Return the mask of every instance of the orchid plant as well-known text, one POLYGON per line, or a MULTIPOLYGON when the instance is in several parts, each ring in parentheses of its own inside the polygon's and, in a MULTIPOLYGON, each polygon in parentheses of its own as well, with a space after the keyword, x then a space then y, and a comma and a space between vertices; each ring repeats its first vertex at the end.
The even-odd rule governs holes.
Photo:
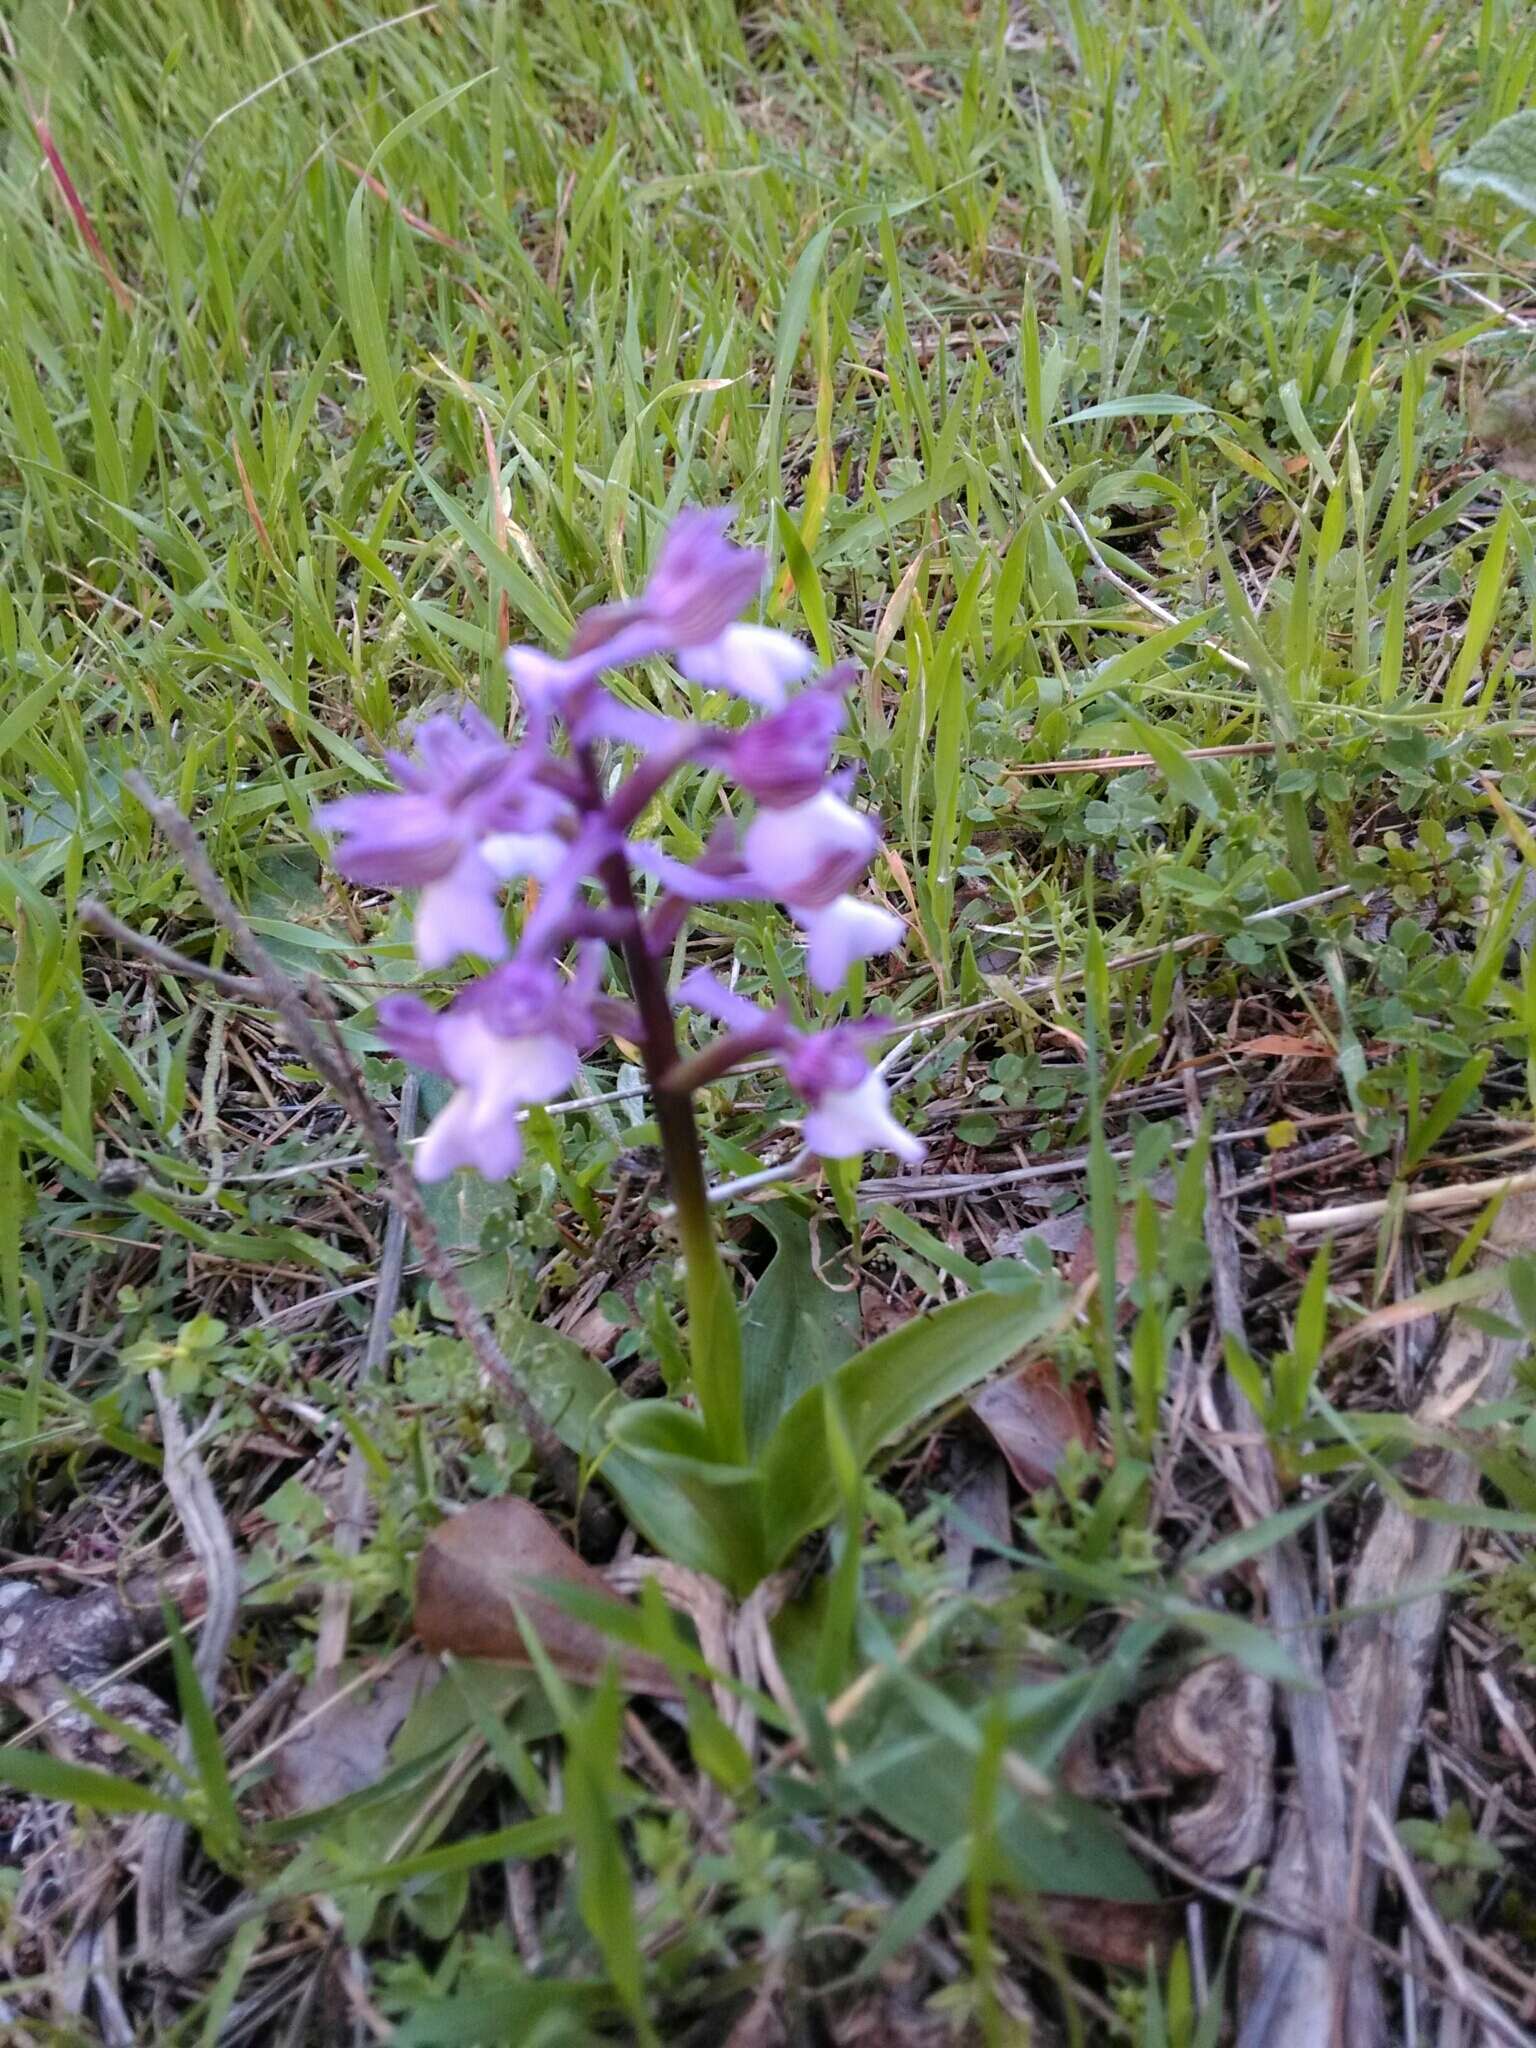
MULTIPOLYGON (((665 967, 695 905, 736 899, 781 902, 803 936, 808 979, 825 994, 840 989, 855 964, 900 945, 903 920, 857 890, 882 842, 878 822, 853 802, 855 775, 832 764, 856 670, 844 664, 816 677, 813 653, 787 632, 740 619, 763 585, 766 557, 727 539, 730 512, 687 509, 673 521, 639 596, 584 612, 564 656, 516 646, 505 657, 524 712, 520 742, 509 745, 472 706, 425 721, 410 753, 388 754, 397 789, 344 796, 318 811, 342 875, 363 886, 415 891, 413 949, 423 970, 440 970, 463 958, 489 963, 439 1007, 408 994, 378 1004, 379 1032, 395 1054, 450 1081, 453 1093, 415 1149, 417 1176, 434 1182, 465 1168, 498 1180, 518 1169, 524 1116, 569 1089, 587 1052, 607 1033, 638 1046, 647 1078, 684 1254, 692 1404, 637 1403, 614 1430, 624 1448, 682 1484, 718 1541, 699 1533, 682 1544, 739 1587, 752 1583, 784 1553, 750 1496, 765 1447, 750 1442, 739 1319, 716 1243, 693 1105, 694 1094, 750 1060, 773 1060, 804 1104, 803 1145, 827 1161, 883 1150, 915 1163, 924 1147, 895 1117, 871 1045, 884 1027, 868 1019, 805 1030, 782 1004, 765 1009, 702 967, 669 992, 665 967), (728 817, 691 864, 640 835, 647 811, 674 775, 698 765, 715 771, 753 807, 744 828, 728 817), (748 723, 664 717, 620 699, 604 680, 629 665, 665 656, 688 681, 750 706, 748 723), (685 1053, 678 1040, 679 1007, 724 1027, 703 1049, 685 1053), (509 942, 504 887, 527 883, 517 943, 509 942), (615 953, 623 961, 625 992, 608 988, 615 953), (613 747, 628 752, 628 770, 609 772, 613 747)), ((608 1455, 602 1469, 623 1490, 624 1463, 608 1455)))

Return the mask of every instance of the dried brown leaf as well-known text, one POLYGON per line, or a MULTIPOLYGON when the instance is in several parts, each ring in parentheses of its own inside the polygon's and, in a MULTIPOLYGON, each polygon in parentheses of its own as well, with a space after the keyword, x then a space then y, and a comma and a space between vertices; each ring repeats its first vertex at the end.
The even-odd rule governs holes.
POLYGON ((295 1712, 296 1732, 281 1748, 274 1772, 274 1787, 283 1809, 293 1814, 325 1806, 377 1783, 390 1766, 390 1745, 417 1701, 438 1682, 442 1669, 434 1658, 415 1651, 381 1662, 376 1680, 347 1689, 346 1680, 357 1674, 343 1673, 343 1688, 329 1707, 311 1692, 301 1695, 295 1712))
POLYGON ((987 1428, 1020 1485, 1031 1492, 1050 1482, 1071 1444, 1076 1443, 1091 1451, 1096 1446, 1093 1417, 1081 1385, 1063 1385, 1054 1361, 1038 1357, 1007 1378, 985 1387, 971 1402, 973 1411, 987 1428))
POLYGON ((1105 1966, 1144 1972, 1149 1952, 1161 1962, 1167 1961, 1178 1935, 1179 1917, 1174 1907, 1161 1903, 1141 1903, 1058 1895, 1041 1895, 1024 1908, 1009 1902, 999 1913, 1000 1922, 1036 1944, 1045 1933, 1067 1953, 1105 1966))
POLYGON ((427 1542, 418 1569, 413 1623, 417 1637, 431 1651, 528 1666, 532 1661, 517 1617, 520 1608, 557 1671, 575 1683, 594 1684, 609 1664, 616 1664, 621 1684, 629 1691, 675 1698, 678 1686, 659 1660, 639 1652, 622 1650, 601 1630, 571 1614, 540 1590, 539 1582, 560 1581, 621 1605, 597 1572, 584 1562, 533 1503, 511 1496, 479 1502, 440 1525, 427 1542))
POLYGON ((1239 1042, 1232 1048, 1233 1052, 1244 1057, 1307 1058, 1332 1060, 1335 1056, 1334 1049, 1319 1039, 1302 1037, 1288 1033, 1270 1033, 1239 1042))

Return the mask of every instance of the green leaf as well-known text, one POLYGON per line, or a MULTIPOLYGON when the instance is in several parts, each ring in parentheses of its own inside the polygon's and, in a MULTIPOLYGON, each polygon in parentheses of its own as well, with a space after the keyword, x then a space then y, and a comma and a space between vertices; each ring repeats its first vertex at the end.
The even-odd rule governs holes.
POLYGON ((875 1220, 890 1234, 942 1271, 972 1287, 987 1284, 984 1269, 935 1235, 924 1226, 893 1205, 881 1204, 874 1212, 875 1220))
POLYGON ((1323 1494, 1314 1499, 1283 1509, 1253 1525, 1215 1543, 1183 1567, 1189 1576, 1200 1579, 1218 1576, 1247 1562, 1300 1532, 1334 1503, 1335 1495, 1323 1494))
POLYGON ((799 348, 809 317, 814 289, 830 239, 839 222, 827 222, 808 241, 797 260, 777 312, 775 362, 768 403, 757 451, 759 464, 776 473, 778 467, 780 423, 799 348))
MULTIPOLYGON (((676 1539, 703 1535, 697 1565, 742 1595, 751 1589, 770 1567, 764 1556, 762 1540, 761 1474, 754 1468, 721 1460, 712 1434, 698 1413, 663 1399, 629 1403, 612 1414, 610 1428, 619 1455, 667 1489, 662 1533, 676 1539), (682 1523, 676 1513, 679 1502, 691 1510, 691 1522, 682 1523)), ((652 1538, 679 1561, 689 1561, 659 1538, 652 1538)), ((628 1490, 620 1495, 634 1514, 628 1490)))
MULTIPOLYGON (((1044 1277, 1032 1286, 1004 1294, 989 1292, 927 1312, 874 1343, 841 1366, 826 1384, 835 1389, 850 1443, 861 1468, 926 1415, 979 1383, 1025 1348, 1061 1326, 1070 1312, 1069 1298, 1056 1280, 1044 1277)), ((812 1387, 795 1402, 776 1431, 763 1460, 767 1546, 772 1564, 780 1563, 801 1539, 836 1514, 841 1495, 830 1458, 820 1387, 812 1387)))
POLYGON ((190 1741, 198 1788, 206 1809, 207 1818, 204 1831, 210 1845, 227 1857, 237 1850, 240 1839, 240 1822, 216 1722, 176 1614, 167 1606, 165 1614, 183 1723, 190 1741))
POLYGON ((1088 672, 1088 678, 1074 691, 1074 703, 1081 705, 1138 679, 1144 672, 1157 666, 1166 654, 1196 638, 1215 616, 1214 611, 1206 610, 1150 633, 1088 672))
POLYGON ((1150 754, 1165 782, 1178 799, 1213 822, 1221 820, 1221 806, 1198 764, 1189 759, 1183 749, 1167 730, 1142 718, 1126 704, 1116 703, 1116 709, 1134 734, 1143 750, 1150 754))
POLYGON ((584 1713, 566 1727, 565 1805, 577 1854, 577 1905, 643 2042, 655 2041, 643 2005, 644 1963, 638 1940, 633 1885, 617 1823, 622 1798, 619 1760, 623 1701, 612 1672, 594 1693, 584 1713))
POLYGON ((1484 1049, 1459 1069, 1426 1114, 1410 1131, 1405 1147, 1402 1170, 1407 1173, 1420 1164, 1460 1116, 1480 1084, 1492 1057, 1491 1052, 1484 1049))
MULTIPOLYGON (((552 1814, 521 1821, 490 1833, 478 1835, 435 1849, 362 1868, 341 1870, 327 1887, 333 1889, 392 1884, 446 1875, 492 1862, 503 1863, 512 1860, 531 1860, 560 1851, 571 1838, 571 1825, 565 1814, 552 1814)), ((272 1896, 301 1895, 315 1887, 307 1882, 293 1889, 281 1881, 272 1896)))
POLYGON ((777 1239, 777 1250, 743 1310, 742 1329, 745 1416, 749 1449, 757 1455, 790 1405, 808 1388, 822 1381, 855 1351, 860 1331, 858 1294, 829 1285, 822 1272, 846 1278, 846 1260, 839 1250, 820 1253, 821 1273, 813 1259, 810 1226, 791 1204, 780 1202, 758 1213, 777 1239))
POLYGON ((608 1427, 633 1408, 640 1410, 667 1404, 625 1402, 602 1365, 567 1337, 510 1314, 498 1318, 497 1328, 511 1364, 522 1379, 536 1407, 563 1443, 595 1464, 595 1481, 608 1487, 652 1546, 673 1560, 716 1576, 725 1576, 726 1557, 708 1514, 701 1510, 696 1491, 681 1489, 659 1460, 626 1447, 608 1427))
MULTIPOLYGON (((858 1779, 862 1798, 888 1822, 936 1850, 945 1851, 968 1833, 976 1760, 964 1747, 921 1722, 907 1701, 891 1694, 867 1723, 861 1717, 857 1732, 858 1779)), ((1033 1889, 1063 1895, 1131 1902, 1151 1902, 1156 1889, 1123 1844, 1112 1822, 1090 1803, 1060 1791, 1050 1800, 1024 1800, 1006 1784, 999 1792, 994 1840, 1017 1880, 1033 1889)))
POLYGON ((1473 194, 1491 193, 1532 214, 1536 214, 1536 109, 1528 109, 1501 120, 1468 149, 1459 161, 1441 174, 1441 185, 1451 190, 1473 194))
POLYGON ((13 1748, 0 1749, 0 1782, 32 1795, 103 1813, 157 1813, 185 1819, 185 1807, 137 1782, 85 1766, 71 1764, 36 1750, 13 1748))
MULTIPOLYGON (((767 407, 757 449, 758 464, 776 477, 780 466, 779 435, 784 406, 791 386, 798 352, 808 324, 817 280, 833 235, 841 230, 858 230, 886 217, 895 219, 940 198, 952 187, 944 187, 892 207, 868 201, 847 207, 813 234, 800 253, 778 306, 774 327, 776 334, 774 368, 767 407)), ((954 183, 960 185, 976 174, 971 173, 954 183)))
POLYGON ((1479 673, 1502 600, 1513 511, 1507 500, 1496 522, 1483 555, 1457 660, 1444 688, 1443 701, 1447 709, 1459 709, 1472 682, 1479 673))
POLYGON ((1140 396, 1124 395, 1100 402, 1069 415, 1057 423, 1062 428, 1098 420, 1137 417, 1175 417, 1211 413, 1213 408, 1205 403, 1173 393, 1155 393, 1140 396))
POLYGON ((1298 383, 1293 378, 1281 386, 1279 397, 1282 409, 1294 436, 1318 475, 1331 491, 1336 487, 1337 478, 1327 455, 1305 415, 1298 383))
POLYGON ((815 567, 793 517, 780 502, 775 508, 775 528, 782 546, 804 617, 822 663, 830 666, 834 657, 825 598, 815 567))

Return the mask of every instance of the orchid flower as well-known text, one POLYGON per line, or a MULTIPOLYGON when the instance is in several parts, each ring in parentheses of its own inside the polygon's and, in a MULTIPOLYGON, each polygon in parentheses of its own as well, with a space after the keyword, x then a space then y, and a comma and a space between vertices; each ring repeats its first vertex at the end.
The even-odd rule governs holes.
POLYGON ((426 969, 444 967, 462 952, 498 959, 507 951, 498 893, 503 880, 518 874, 548 878, 564 856, 565 840, 555 828, 571 815, 570 804, 538 781, 536 757, 509 749, 479 712, 467 706, 458 717, 436 715, 417 729, 415 757, 395 752, 387 756, 400 790, 351 795, 320 807, 314 815, 321 828, 340 837, 334 858, 340 873, 363 885, 418 889, 413 938, 418 960, 426 969))
POLYGON ((465 987, 443 1010, 434 1011, 421 999, 406 995, 384 998, 377 1010, 385 1042, 401 1056, 455 1082, 455 1092, 421 1140, 414 1158, 418 1177, 427 1182, 442 1180, 458 1167, 474 1167, 489 1179, 504 1179, 517 1169, 521 1156, 520 1120, 526 1107, 550 1101, 567 1089, 579 1074, 581 1055, 598 1037, 592 1007, 602 963, 601 946, 585 949, 576 976, 568 982, 550 966, 515 959, 465 987))
POLYGON ((881 1071, 870 1063, 867 1045, 883 1028, 876 1022, 844 1022, 816 1032, 797 1028, 782 1010, 764 1011, 723 984, 706 969, 696 969, 684 978, 677 991, 679 1000, 732 1028, 739 1058, 768 1051, 809 1109, 800 1126, 806 1147, 821 1158, 839 1160, 874 1150, 888 1150, 910 1165, 923 1158, 925 1145, 898 1123, 890 1111, 888 1086, 881 1071))
MULTIPOLYGON (((413 943, 421 967, 437 971, 465 954, 500 962, 437 1007, 403 994, 379 1003, 380 1032, 394 1053, 449 1080, 454 1091, 415 1151, 419 1177, 438 1181, 462 1166, 502 1179, 520 1164, 522 1117, 572 1086, 586 1050, 615 1029, 641 1047, 682 1222, 698 1226, 704 1190, 689 1100, 698 1063, 681 1060, 661 963, 698 903, 741 899, 782 903, 805 936, 807 974, 817 988, 835 992, 855 963, 899 946, 906 930, 896 913, 856 892, 882 842, 877 819, 851 801, 853 776, 831 765, 855 671, 846 665, 813 680, 814 655, 788 633, 740 619, 764 585, 766 557, 728 540, 729 511, 685 510, 672 522, 639 595, 583 613, 563 654, 516 646, 506 656, 526 721, 521 741, 509 745, 475 709, 430 718, 415 732, 414 751, 386 756, 398 787, 334 800, 315 814, 335 840, 337 870, 362 886, 416 890, 413 943), (667 781, 690 763, 718 770, 750 811, 743 828, 725 824, 698 859, 683 863, 635 833, 667 781), (606 674, 664 656, 688 682, 732 696, 758 715, 741 723, 688 723, 625 703, 603 685, 606 674), (621 1008, 601 987, 614 947, 622 953, 633 1007, 621 1008), (530 882, 510 958, 505 887, 530 882), (614 781, 600 756, 614 741, 636 751, 628 773, 614 781), (642 916, 642 878, 661 882, 660 902, 642 916)), ((879 1025, 848 1022, 809 1032, 698 971, 684 978, 678 998, 729 1027, 701 1059, 716 1076, 750 1055, 769 1052, 806 1106, 801 1128, 809 1150, 831 1160, 882 1149, 913 1163, 924 1149, 892 1115, 887 1082, 868 1054, 879 1025)))

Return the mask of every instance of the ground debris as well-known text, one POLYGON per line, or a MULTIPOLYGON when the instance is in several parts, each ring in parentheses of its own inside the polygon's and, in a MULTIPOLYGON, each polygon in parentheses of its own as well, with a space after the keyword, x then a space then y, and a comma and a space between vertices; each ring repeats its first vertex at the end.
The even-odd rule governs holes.
POLYGON ((1229 1657, 1198 1665, 1170 1690, 1145 1703, 1136 1720, 1135 1743, 1138 1768, 1148 1782, 1164 1776, 1197 1789, 1192 1802, 1175 1806, 1168 1819, 1168 1837, 1178 1856, 1207 1876, 1234 1876, 1264 1859, 1273 1838, 1273 1686, 1229 1657))

